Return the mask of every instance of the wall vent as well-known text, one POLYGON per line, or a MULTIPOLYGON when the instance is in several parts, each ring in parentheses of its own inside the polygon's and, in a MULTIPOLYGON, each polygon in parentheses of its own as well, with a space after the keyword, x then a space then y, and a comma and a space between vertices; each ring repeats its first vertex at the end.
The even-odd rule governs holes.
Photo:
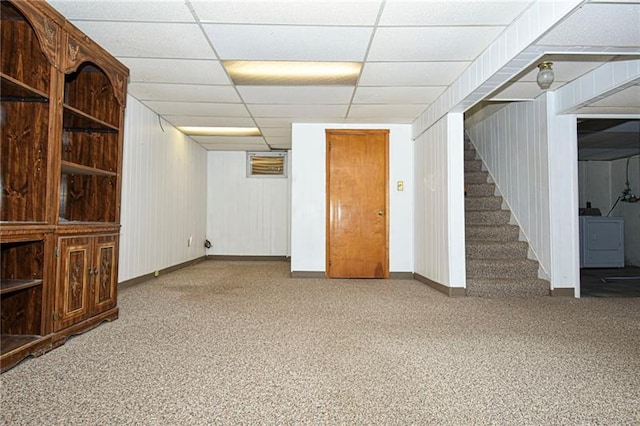
POLYGON ((247 177, 287 177, 287 152, 247 152, 247 177))

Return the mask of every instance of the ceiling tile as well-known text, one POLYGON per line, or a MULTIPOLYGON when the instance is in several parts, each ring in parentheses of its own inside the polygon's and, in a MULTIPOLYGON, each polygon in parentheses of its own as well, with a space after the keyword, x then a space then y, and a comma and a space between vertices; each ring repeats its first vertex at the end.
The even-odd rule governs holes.
POLYGON ((383 117, 372 115, 373 116, 359 117, 350 117, 341 121, 332 121, 332 123, 341 123, 368 124, 410 124, 416 119, 410 119, 406 117, 396 116, 392 116, 388 115, 383 117))
POLYGON ((164 118, 175 126, 195 126, 218 127, 255 127, 256 125, 252 118, 244 117, 221 117, 199 116, 192 115, 188 116, 184 115, 163 115, 164 118))
POLYGON ((504 27, 485 27, 381 27, 376 31, 367 60, 374 61, 435 61, 474 60, 499 34, 504 27))
POLYGON ((586 3, 548 34, 538 41, 537 45, 586 46, 602 46, 635 47, 640 47, 640 4, 620 4, 612 5, 608 4, 586 3))
POLYGON ((77 26, 108 51, 115 56, 124 57, 152 57, 182 59, 216 59, 212 50, 197 24, 179 23, 117 22, 74 21, 77 26))
MULTIPOLYGON (((272 146, 290 148, 291 122, 376 123, 410 123, 460 75, 477 55, 514 19, 531 4, 532 0, 493 1, 373 0, 216 1, 194 0, 52 0, 53 4, 90 36, 115 55, 131 69, 129 92, 174 125, 254 127, 257 123, 272 146), (379 14, 379 24, 359 80, 359 86, 305 87, 240 86, 237 93, 206 37, 224 59, 363 61, 379 14), (249 103, 250 111, 239 102, 249 103)), ((640 38, 640 5, 617 2, 604 5, 587 2, 542 41, 555 47, 532 45, 511 68, 495 75, 503 80, 517 74, 518 82, 502 89, 494 98, 504 100, 531 99, 543 93, 534 82, 538 70, 532 62, 540 56, 554 62, 556 78, 552 91, 610 58, 601 56, 605 51, 637 52, 640 38)), ((580 110, 580 114, 638 114, 640 109, 638 88, 634 87, 612 95, 580 110)), ((209 149, 238 150, 268 150, 263 138, 243 139, 216 137, 201 144, 209 149)))
POLYGON ((255 121, 261 129, 268 128, 283 128, 281 127, 291 128, 291 124, 293 120, 290 118, 272 118, 264 117, 266 118, 255 117, 255 121))
POLYGON ((453 82, 468 66, 471 62, 366 62, 359 83, 362 86, 447 86, 453 82))
POLYGON ((443 92, 446 87, 442 86, 440 87, 359 87, 356 92, 353 102, 356 104, 421 104, 426 107, 427 104, 431 103, 443 92))
POLYGON ((119 58, 124 64, 130 68, 130 82, 180 83, 203 84, 232 84, 224 69, 219 61, 207 60, 165 59, 133 58, 119 58))
POLYGON ((283 146, 290 145, 291 143, 291 137, 266 137, 265 140, 266 138, 268 144, 274 146, 283 146))
POLYGON ((249 104, 248 107, 254 117, 273 118, 283 117, 298 118, 314 118, 329 117, 344 116, 347 111, 347 105, 278 105, 256 104, 249 104))
POLYGON ((132 0, 126 1, 110 1, 107 7, 99 7, 99 1, 56 0, 48 2, 69 19, 89 20, 122 21, 187 22, 195 22, 193 16, 183 0, 156 0, 136 1, 132 0))
POLYGON ((260 136, 235 136, 231 137, 227 136, 189 136, 194 140, 202 144, 234 144, 257 145, 264 144, 264 139, 260 136))
POLYGON ((477 1, 450 1, 446 2, 432 1, 419 1, 409 2, 405 0, 387 0, 379 25, 383 26, 392 25, 446 26, 457 25, 507 25, 529 6, 532 1, 519 1, 513 2, 501 1, 497 2, 477 1))
POLYGON ((246 25, 202 24, 220 58, 224 60, 298 60, 321 61, 359 61, 363 60, 373 28, 361 27, 339 27, 246 25))
POLYGON ((251 104, 338 104, 343 103, 348 104, 353 94, 354 87, 316 86, 237 86, 239 92, 245 102, 251 104))
POLYGON ((201 144, 204 148, 208 150, 223 151, 270 151, 269 147, 264 143, 261 145, 239 144, 201 144))
POLYGON ((320 117, 305 117, 301 118, 285 117, 276 118, 264 117, 265 118, 257 117, 255 119, 256 123, 261 129, 266 128, 279 128, 284 127, 291 128, 291 124, 294 122, 299 123, 335 123, 344 122, 345 120, 344 116, 340 117, 327 117, 324 116, 320 117))
POLYGON ((290 127, 270 128, 266 127, 262 129, 262 132, 263 136, 268 137, 291 137, 291 127, 289 126, 290 127))
POLYGON ((226 103, 241 103, 241 100, 237 93, 232 86, 191 85, 187 84, 140 83, 132 83, 128 85, 128 92, 141 101, 151 100, 158 101, 180 101, 226 103))
POLYGON ((374 25, 380 8, 381 1, 363 1, 351 2, 347 1, 331 2, 292 1, 280 2, 254 1, 218 1, 214 2, 206 1, 190 1, 201 22, 230 23, 263 24, 327 25, 374 25))
POLYGON ((227 117, 249 117, 247 110, 243 104, 206 103, 204 102, 183 102, 161 101, 146 101, 145 104, 154 111, 159 114, 178 115, 187 115, 227 117))
POLYGON ((406 123, 410 123, 421 113, 425 110, 425 105, 352 105, 349 111, 349 118, 372 118, 383 119, 386 117, 406 118, 406 123))

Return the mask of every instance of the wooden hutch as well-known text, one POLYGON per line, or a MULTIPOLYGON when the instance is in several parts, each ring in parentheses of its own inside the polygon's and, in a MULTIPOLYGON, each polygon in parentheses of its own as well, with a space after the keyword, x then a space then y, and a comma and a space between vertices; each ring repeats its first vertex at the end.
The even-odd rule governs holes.
POLYGON ((128 69, 80 31, 44 1, 6 1, 1 3, 0 120, 1 137, 0 264, 0 297, 1 309, 0 368, 4 372, 29 355, 40 355, 64 343, 69 336, 118 317, 117 298, 117 271, 124 112, 128 69))

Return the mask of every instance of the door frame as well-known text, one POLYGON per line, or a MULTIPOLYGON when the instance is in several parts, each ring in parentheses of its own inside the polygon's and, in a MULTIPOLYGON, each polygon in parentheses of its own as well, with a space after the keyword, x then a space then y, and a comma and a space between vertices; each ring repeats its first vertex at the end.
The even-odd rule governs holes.
POLYGON ((326 154, 325 167, 326 174, 325 183, 325 276, 331 279, 330 272, 330 242, 330 184, 331 178, 330 155, 330 136, 337 134, 345 135, 352 134, 385 134, 386 138, 384 153, 385 171, 384 169, 385 180, 384 190, 385 204, 385 227, 384 258, 383 262, 384 270, 383 278, 388 279, 390 275, 390 263, 389 259, 390 237, 390 215, 389 184, 389 157, 390 129, 325 129, 325 156, 326 154))

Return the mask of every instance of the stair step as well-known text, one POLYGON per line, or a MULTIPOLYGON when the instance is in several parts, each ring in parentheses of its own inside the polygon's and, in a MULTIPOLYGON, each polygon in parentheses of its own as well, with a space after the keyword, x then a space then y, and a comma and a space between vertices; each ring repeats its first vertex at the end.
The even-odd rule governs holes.
POLYGON ((467 278, 467 295, 478 297, 520 297, 543 296, 548 296, 550 288, 549 282, 544 280, 535 278, 521 279, 507 279, 503 278, 499 279, 483 278, 467 278))
POLYGON ((482 161, 480 160, 464 160, 464 171, 466 172, 481 171, 482 169, 482 161))
POLYGON ((474 278, 537 278, 538 268, 538 262, 527 259, 467 259, 466 266, 467 277, 474 278))
POLYGON ((488 172, 484 171, 476 171, 474 172, 465 172, 464 175, 464 180, 465 184, 486 183, 488 182, 488 172))
POLYGON ((504 241, 500 242, 490 241, 468 241, 466 244, 466 259, 494 259, 498 258, 507 259, 526 259, 528 251, 528 243, 521 241, 504 241))
POLYGON ((487 171, 483 171, 483 164, 469 138, 465 134, 464 156, 466 264, 467 282, 467 295, 479 297, 517 297, 548 296, 550 287, 549 282, 537 278, 539 265, 537 261, 527 259, 529 246, 527 242, 518 241, 520 230, 518 226, 509 224, 512 212, 502 209, 503 201, 502 196, 496 195, 496 188, 487 171))
POLYGON ((511 212, 508 210, 493 210, 489 211, 466 211, 465 216, 465 224, 470 225, 491 225, 508 224, 511 217, 511 212))
POLYGON ((495 184, 491 183, 480 183, 478 184, 465 182, 465 186, 467 193, 467 197, 480 197, 493 196, 495 192, 495 184))
POLYGON ((500 210, 502 207, 502 197, 498 196, 475 197, 471 196, 467 196, 465 199, 465 210, 466 212, 482 210, 486 211, 493 210, 500 210))
POLYGON ((515 225, 510 225, 467 225, 465 230, 466 232, 466 241, 518 241, 519 233, 519 227, 515 225))

